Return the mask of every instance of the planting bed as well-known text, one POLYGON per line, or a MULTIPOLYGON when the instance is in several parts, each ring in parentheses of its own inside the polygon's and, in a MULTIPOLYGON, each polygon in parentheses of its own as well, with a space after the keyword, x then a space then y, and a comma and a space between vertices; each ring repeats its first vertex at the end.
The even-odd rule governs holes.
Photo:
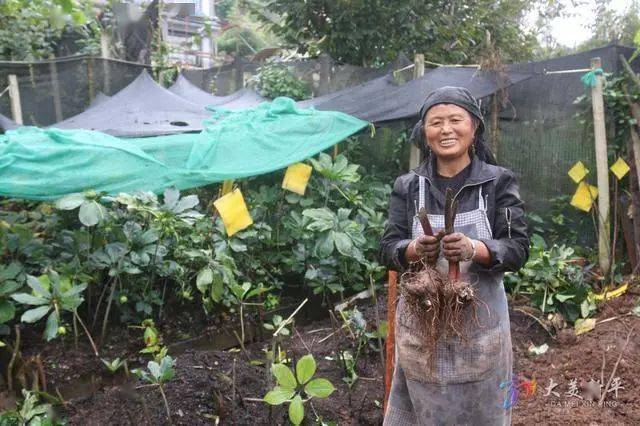
MULTIPOLYGON (((606 383, 632 326, 640 333, 640 318, 629 315, 597 325, 595 330, 574 338, 572 329, 565 329, 554 341, 535 320, 518 311, 520 303, 511 303, 512 335, 515 359, 514 372, 537 381, 536 394, 528 398, 521 396, 514 408, 512 424, 640 424, 640 337, 631 338, 615 375, 623 379, 617 400, 611 392, 604 406, 567 396, 570 380, 575 378, 583 396, 586 380, 601 378, 603 352, 606 358, 603 375, 606 383), (551 347, 544 355, 529 355, 528 346, 546 343, 551 347), (557 383, 558 398, 543 396, 551 378, 557 383)), ((170 347, 169 354, 177 358, 176 377, 164 386, 174 423, 187 425, 214 424, 216 418, 223 424, 286 424, 286 410, 250 400, 263 397, 267 390, 265 367, 257 363, 265 360, 266 343, 255 342, 246 346, 249 362, 241 351, 205 348, 202 343, 190 349, 188 345, 170 347)), ((36 333, 24 335, 23 352, 25 356, 41 352, 47 374, 48 390, 53 393, 57 387, 69 403, 58 411, 71 425, 142 424, 167 424, 161 396, 157 389, 122 374, 112 377, 96 361, 84 341, 76 351, 71 337, 44 345, 36 333)), ((382 424, 383 376, 378 352, 370 351, 360 358, 357 371, 360 377, 351 393, 341 378, 345 375, 335 359, 337 350, 345 350, 349 344, 346 332, 317 343, 334 331, 328 318, 297 326, 293 336, 284 341, 283 347, 289 356, 300 357, 311 350, 318 364, 316 376, 329 379, 337 389, 329 398, 312 400, 316 413, 326 421, 332 420, 342 425, 382 424)), ((112 335, 101 356, 110 359, 128 354, 133 364, 147 360, 136 353, 140 349, 139 330, 122 328, 117 335, 112 335)), ((186 336, 186 329, 192 335, 206 333, 202 320, 183 315, 162 327, 166 345, 186 336)), ((640 292, 634 288, 627 294, 601 306, 598 321, 628 313, 638 299, 640 292)), ((364 304, 360 308, 369 324, 376 323, 373 306, 364 304)), ((386 316, 386 303, 381 296, 379 306, 381 319, 386 316)), ((307 419, 315 418, 311 406, 306 404, 307 419)), ((11 401, 4 394, 3 409, 11 401)))

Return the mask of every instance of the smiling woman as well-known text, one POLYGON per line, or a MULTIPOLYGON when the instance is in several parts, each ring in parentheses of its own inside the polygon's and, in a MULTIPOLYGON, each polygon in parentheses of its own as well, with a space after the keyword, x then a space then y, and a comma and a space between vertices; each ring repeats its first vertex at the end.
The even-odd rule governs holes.
POLYGON ((502 407, 503 395, 501 384, 511 380, 512 356, 509 318, 506 297, 502 281, 504 271, 516 271, 528 260, 528 242, 523 207, 513 173, 496 165, 494 157, 483 142, 484 125, 479 105, 466 88, 444 87, 428 95, 411 138, 425 152, 425 161, 415 169, 396 180, 389 204, 389 221, 380 243, 382 260, 392 269, 407 273, 402 276, 396 323, 396 367, 384 421, 384 425, 429 424, 480 424, 487 425, 510 424, 510 407, 502 407), (443 321, 425 321, 430 312, 438 312, 438 303, 447 298, 433 298, 433 293, 445 294, 447 288, 468 288, 481 307, 475 311, 470 305, 454 309, 462 311, 460 324, 446 314, 443 321), (444 233, 447 198, 450 206, 457 203, 457 213, 448 218, 454 225, 444 233), (417 213, 424 209, 434 235, 425 235, 417 213), (427 277, 417 283, 410 279, 418 270, 427 277), (449 265, 459 264, 459 278, 450 274, 449 265), (448 333, 453 323, 454 333, 448 333))

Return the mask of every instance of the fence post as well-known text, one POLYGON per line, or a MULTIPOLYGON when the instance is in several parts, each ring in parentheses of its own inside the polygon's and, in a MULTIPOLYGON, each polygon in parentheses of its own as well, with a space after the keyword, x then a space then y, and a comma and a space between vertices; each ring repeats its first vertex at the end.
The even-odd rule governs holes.
POLYGON ((102 32, 100 41, 103 69, 103 76, 104 80, 102 92, 108 95, 111 93, 110 86, 110 63, 109 65, 110 51, 109 47, 110 45, 110 39, 109 35, 102 32))
POLYGON ((498 94, 497 92, 493 94, 492 99, 491 125, 491 149, 497 160, 498 157, 498 149, 499 127, 499 116, 498 118, 499 110, 498 94))
POLYGON ((60 122, 63 119, 61 102, 58 77, 57 66, 54 58, 49 63, 50 70, 51 76, 52 91, 54 107, 56 122, 60 122))
POLYGON ((320 61, 320 77, 318 91, 318 95, 321 96, 329 93, 329 89, 331 68, 330 57, 326 54, 322 54, 319 59, 320 61))
POLYGON ((19 88, 17 77, 15 74, 11 74, 8 76, 9 92, 11 106, 12 118, 17 124, 23 125, 22 111, 21 106, 21 102, 19 88))
MULTIPOLYGON (((596 76, 596 82, 591 91, 594 123, 595 149, 598 193, 598 258, 602 276, 608 276, 610 265, 610 254, 609 250, 610 230, 610 214, 609 175, 607 157, 607 143, 606 139, 604 105, 603 96, 603 84, 604 78, 601 74, 596 76)), ((591 71, 601 68, 601 59, 597 57, 591 59, 591 71)))
MULTIPOLYGON (((423 76, 425 71, 424 54, 416 54, 414 60, 414 73, 413 78, 417 79, 423 76)), ((420 149, 412 145, 410 149, 410 153, 409 168, 413 169, 419 165, 421 160, 420 155, 420 149)))
POLYGON ((87 60, 87 77, 88 83, 89 99, 89 103, 91 103, 95 97, 94 84, 93 67, 93 63, 94 61, 92 57, 87 60))

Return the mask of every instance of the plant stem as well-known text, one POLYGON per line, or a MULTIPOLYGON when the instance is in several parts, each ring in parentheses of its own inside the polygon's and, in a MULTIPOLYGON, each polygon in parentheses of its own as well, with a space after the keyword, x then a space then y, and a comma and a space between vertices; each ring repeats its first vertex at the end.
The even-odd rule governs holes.
POLYGON ((13 369, 17 355, 18 357, 20 343, 21 341, 20 328, 17 323, 14 327, 16 335, 16 339, 15 340, 11 358, 7 368, 7 388, 9 392, 13 392, 13 369))
POLYGON ((74 310, 74 326, 76 320, 80 323, 84 330, 88 338, 96 356, 97 357, 99 357, 99 353, 94 341, 91 335, 86 326, 77 313, 77 310, 74 310))
POLYGON ((166 412, 169 423, 170 424, 172 424, 172 420, 168 403, 162 384, 158 384, 158 387, 162 396, 165 407, 166 412))
POLYGON ((105 313, 103 320, 102 328, 101 333, 101 342, 103 342, 106 334, 106 330, 111 307, 117 283, 119 279, 119 275, 113 281, 111 287, 110 295, 109 296, 105 313))
POLYGON ((103 289, 96 305, 94 316, 92 324, 92 328, 95 328, 99 314, 100 304, 101 306, 102 300, 103 300, 107 290, 111 284, 111 280, 108 280, 103 289))

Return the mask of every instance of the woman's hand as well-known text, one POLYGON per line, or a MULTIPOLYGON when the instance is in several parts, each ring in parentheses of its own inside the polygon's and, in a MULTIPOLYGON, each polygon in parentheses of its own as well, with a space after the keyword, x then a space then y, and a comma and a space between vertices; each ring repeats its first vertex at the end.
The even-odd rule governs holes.
POLYGON ((428 263, 432 264, 436 263, 440 253, 440 241, 445 233, 442 230, 435 236, 431 236, 423 235, 418 237, 410 243, 407 249, 406 257, 410 262, 414 262, 420 259, 425 259, 428 263))
POLYGON ((453 262, 467 261, 472 260, 475 253, 475 249, 474 242, 463 234, 459 232, 455 232, 444 236, 442 240, 443 244, 443 255, 446 260, 453 262))

